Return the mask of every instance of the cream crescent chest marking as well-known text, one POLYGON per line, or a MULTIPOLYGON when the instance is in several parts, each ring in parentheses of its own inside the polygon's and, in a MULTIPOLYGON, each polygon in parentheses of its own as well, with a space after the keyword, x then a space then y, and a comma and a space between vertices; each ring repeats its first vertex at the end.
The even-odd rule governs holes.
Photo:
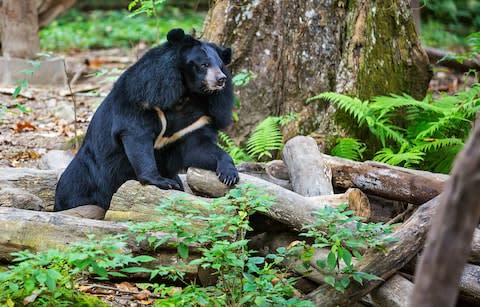
POLYGON ((166 130, 167 124, 166 116, 162 110, 155 106, 155 109, 162 125, 162 129, 155 141, 154 146, 155 149, 159 149, 180 139, 184 136, 196 130, 197 130, 210 123, 211 119, 207 115, 202 116, 194 122, 188 126, 176 132, 170 136, 164 138, 164 134, 166 130))

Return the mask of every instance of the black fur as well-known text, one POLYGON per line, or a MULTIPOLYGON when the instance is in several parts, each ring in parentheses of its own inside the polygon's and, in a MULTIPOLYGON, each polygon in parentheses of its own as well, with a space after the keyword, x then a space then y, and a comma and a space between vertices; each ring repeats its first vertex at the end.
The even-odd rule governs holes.
POLYGON ((80 150, 62 175, 57 185, 54 210, 59 211, 85 205, 97 205, 107 210, 113 195, 124 182, 132 179, 164 189, 183 189, 177 174, 183 168, 194 166, 215 171, 223 183, 234 184, 238 181, 238 173, 230 157, 216 145, 217 131, 230 125, 232 121, 233 91, 230 74, 225 66, 231 61, 231 50, 197 40, 178 29, 168 32, 167 42, 147 52, 141 59, 122 74, 115 84, 112 90, 99 107, 93 117, 80 150), (189 125, 202 115, 209 115, 212 119, 211 123, 185 136, 176 142, 158 150, 154 150, 153 144, 162 129, 155 107, 164 111, 167 118, 166 137, 189 125), (208 75, 211 82, 206 82, 208 75))

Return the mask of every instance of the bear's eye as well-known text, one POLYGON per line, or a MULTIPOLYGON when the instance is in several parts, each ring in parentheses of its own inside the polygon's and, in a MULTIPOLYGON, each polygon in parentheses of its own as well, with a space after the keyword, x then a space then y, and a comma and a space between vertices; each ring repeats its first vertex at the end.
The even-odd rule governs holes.
POLYGON ((201 64, 201 67, 204 68, 208 68, 209 66, 209 64, 208 63, 205 63, 201 64))

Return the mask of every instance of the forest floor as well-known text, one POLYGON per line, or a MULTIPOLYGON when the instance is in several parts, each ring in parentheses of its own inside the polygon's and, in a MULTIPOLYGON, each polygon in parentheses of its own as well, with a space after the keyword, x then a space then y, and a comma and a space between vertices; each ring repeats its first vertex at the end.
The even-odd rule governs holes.
MULTIPOLYGON (((0 88, 0 100, 3 104, 8 106, 6 112, 0 116, 0 167, 37 167, 39 159, 47 152, 54 149, 71 150, 75 147, 74 103, 68 88, 47 89, 29 88, 22 90, 20 95, 15 99, 10 95, 15 88, 0 88), (23 104, 30 111, 21 113, 16 107, 17 102, 23 104)), ((80 77, 72 86, 75 99, 77 124, 76 131, 79 136, 85 133, 89 122, 95 110, 111 89, 114 81, 124 69, 133 63, 144 50, 144 46, 138 46, 133 52, 122 49, 109 49, 94 51, 86 51, 65 55, 70 79, 76 74, 80 77)), ((444 68, 436 68, 429 90, 434 93, 443 92, 451 94, 463 88, 468 81, 462 73, 456 73, 444 68)))

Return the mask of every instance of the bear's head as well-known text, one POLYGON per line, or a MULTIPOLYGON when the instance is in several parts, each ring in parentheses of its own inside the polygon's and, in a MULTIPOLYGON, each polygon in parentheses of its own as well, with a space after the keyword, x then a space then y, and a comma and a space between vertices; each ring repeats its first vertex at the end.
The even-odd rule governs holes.
POLYGON ((186 86, 190 92, 198 94, 211 94, 220 91, 224 89, 230 76, 225 66, 231 62, 232 53, 230 48, 223 48, 211 43, 198 40, 189 35, 187 35, 180 29, 174 29, 169 32, 167 36, 168 43, 179 46, 181 67, 184 80, 186 86))

